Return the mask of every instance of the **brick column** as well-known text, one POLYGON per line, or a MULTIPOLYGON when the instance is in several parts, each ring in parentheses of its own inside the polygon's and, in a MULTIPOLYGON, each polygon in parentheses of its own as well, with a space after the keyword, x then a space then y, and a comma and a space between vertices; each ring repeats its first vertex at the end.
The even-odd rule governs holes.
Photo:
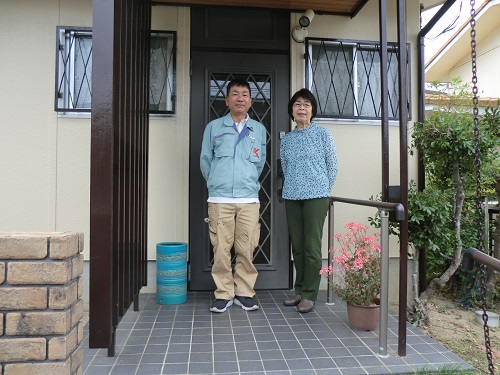
POLYGON ((20 374, 33 375, 37 374, 70 375, 82 373, 83 348, 83 302, 82 298, 83 290, 83 233, 10 233, 0 232, 0 374, 9 375, 20 374))

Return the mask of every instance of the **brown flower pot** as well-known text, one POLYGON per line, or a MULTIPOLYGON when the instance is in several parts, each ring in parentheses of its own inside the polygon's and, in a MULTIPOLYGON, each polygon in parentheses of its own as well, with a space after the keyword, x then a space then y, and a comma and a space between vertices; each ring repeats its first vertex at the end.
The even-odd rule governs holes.
POLYGON ((350 325, 352 329, 357 330, 369 331, 374 330, 377 326, 379 322, 380 316, 380 304, 374 304, 371 306, 364 306, 354 305, 348 302, 347 303, 347 308, 348 318, 350 325))

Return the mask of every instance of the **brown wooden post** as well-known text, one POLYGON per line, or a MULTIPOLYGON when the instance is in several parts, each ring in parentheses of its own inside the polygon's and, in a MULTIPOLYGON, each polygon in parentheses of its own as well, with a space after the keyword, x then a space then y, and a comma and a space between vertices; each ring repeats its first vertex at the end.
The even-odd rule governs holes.
POLYGON ((138 309, 138 295, 142 286, 146 284, 147 240, 147 182, 148 122, 149 52, 151 5, 149 0, 96 0, 93 4, 94 8, 93 47, 93 73, 91 153, 90 304, 89 347, 94 348, 108 348, 108 355, 114 355, 114 340, 116 327, 132 302, 134 302, 134 309, 138 309))
POLYGON ((89 324, 91 328, 89 332, 89 347, 94 348, 106 348, 112 346, 113 334, 112 324, 113 252, 114 242, 113 238, 114 218, 116 214, 114 161, 116 144, 113 130, 117 127, 117 102, 115 93, 115 81, 117 73, 115 63, 117 46, 115 38, 116 8, 119 4, 119 0, 112 1, 96 0, 93 4, 93 56, 91 134, 90 223, 90 285, 89 324))

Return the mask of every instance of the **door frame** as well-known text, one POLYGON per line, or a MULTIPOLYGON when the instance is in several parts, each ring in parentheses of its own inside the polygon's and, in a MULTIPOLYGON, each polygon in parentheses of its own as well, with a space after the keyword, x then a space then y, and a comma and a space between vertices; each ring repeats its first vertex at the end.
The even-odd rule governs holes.
MULTIPOLYGON (((261 60, 266 60, 269 68, 257 70, 257 74, 266 70, 275 76, 276 86, 271 94, 272 115, 270 128, 268 130, 268 156, 270 179, 270 223, 280 221, 281 229, 276 230, 271 223, 270 236, 270 265, 258 264, 259 275, 254 289, 290 289, 293 281, 293 271, 284 204, 278 197, 281 181, 278 172, 280 137, 290 129, 287 107, 290 90, 290 51, 288 27, 283 27, 283 23, 289 24, 289 13, 257 10, 264 16, 269 16, 276 29, 268 44, 251 42, 245 43, 235 39, 228 41, 202 34, 209 28, 205 23, 209 22, 209 9, 192 8, 191 27, 192 42, 191 49, 191 95, 190 150, 189 217, 190 268, 188 286, 190 290, 206 290, 215 289, 208 264, 209 251, 199 249, 209 245, 208 225, 199 222, 207 216, 207 195, 206 182, 201 176, 199 165, 199 152, 204 128, 208 121, 204 121, 201 131, 195 130, 199 122, 196 118, 201 111, 208 120, 209 108, 207 96, 210 92, 210 88, 206 86, 214 69, 224 72, 226 68, 231 72, 238 70, 234 58, 244 56, 255 59, 255 65, 261 60), (202 56, 210 56, 210 58, 200 58, 204 63, 218 56, 221 61, 217 64, 203 68, 203 87, 196 82, 200 74, 197 60, 202 56), (278 277, 280 281, 276 287, 264 275, 267 269, 279 268, 284 270, 278 277), (203 284, 203 289, 191 281, 200 268, 210 276, 203 284), (280 60, 284 67, 282 71, 277 71, 274 61, 280 60), (199 91, 205 92, 205 99, 199 100, 199 91), (272 251, 279 248, 284 253, 277 258, 278 251, 272 251), (278 119, 281 123, 281 129, 275 130, 278 119), (203 252, 203 258, 199 258, 199 251, 203 252), (200 261, 204 262, 203 267, 196 263, 200 261), (192 197, 203 197, 196 201, 192 197), (257 44, 263 47, 256 50, 257 44), (249 48, 241 48, 242 44, 249 48)), ((231 16, 251 22, 247 9, 231 9, 231 16)), ((239 68, 240 72, 251 72, 251 67, 239 68)))

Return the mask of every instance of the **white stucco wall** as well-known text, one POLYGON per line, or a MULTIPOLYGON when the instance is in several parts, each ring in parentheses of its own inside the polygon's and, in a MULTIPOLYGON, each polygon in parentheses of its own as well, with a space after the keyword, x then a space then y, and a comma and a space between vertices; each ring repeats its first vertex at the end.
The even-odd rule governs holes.
MULTIPOLYGON (((0 56, 0 100, 2 107, 0 114, 1 137, 0 142, 0 231, 83 231, 85 236, 84 257, 89 260, 90 118, 60 117, 54 110, 55 39, 57 26, 92 26, 92 0, 24 0, 20 2, 0 0, 0 43, 3 52, 0 56)), ((177 31, 177 89, 176 116, 150 119, 148 231, 148 259, 155 259, 155 243, 165 241, 188 241, 189 143, 190 78, 189 74, 190 14, 188 7, 153 6, 152 29, 177 31)), ((340 168, 333 195, 367 200, 381 192, 381 130, 377 123, 332 121, 320 124, 331 130, 336 142, 340 168)), ((378 2, 370 1, 354 19, 338 16, 316 15, 309 29, 309 36, 349 39, 378 40, 378 2)), ((419 11, 417 2, 407 2, 408 41, 411 45, 411 65, 412 81, 416 82, 416 35, 418 31, 419 11)), ((291 39, 291 93, 304 86, 303 44, 297 44, 291 39)), ((374 215, 375 209, 337 204, 336 231, 341 230, 346 221, 366 221, 366 217, 374 215)), ((399 185, 399 127, 393 124, 390 128, 390 184, 399 185)), ((396 10, 389 6, 388 21, 389 41, 396 41, 396 10)), ((412 88, 412 117, 416 118, 417 102, 415 82, 412 88)), ((410 158, 410 178, 416 178, 416 160, 410 158)), ((398 243, 393 239, 391 255, 397 257, 398 243)), ((299 14, 291 14, 293 28, 298 22, 299 14)))
MULTIPOLYGON (((382 192, 382 173, 381 126, 373 121, 358 121, 350 122, 336 120, 334 121, 318 121, 321 125, 330 129, 335 139, 339 162, 339 172, 332 194, 342 197, 366 200, 376 196, 382 192)), ((308 36, 312 37, 375 41, 379 41, 378 2, 373 1, 367 3, 354 19, 348 17, 325 15, 316 15, 308 29, 308 36)), ((417 118, 417 93, 416 74, 417 64, 416 37, 419 31, 419 8, 417 2, 408 2, 407 7, 407 43, 410 43, 411 59, 410 64, 411 78, 412 120, 417 118)), ((342 231, 345 222, 354 221, 368 223, 367 216, 374 216, 376 209, 342 204, 336 204, 335 231, 342 231)), ((389 181, 390 185, 399 185, 400 173, 399 125, 391 122, 389 130, 390 163, 389 168, 390 177, 389 181)), ((303 57, 305 51, 304 45, 291 40, 292 93, 304 86, 305 80, 304 75, 305 63, 303 57)), ((387 23, 388 42, 397 42, 397 16, 395 4, 388 4, 387 23)), ((409 179, 417 179, 417 159, 409 156, 409 179)), ((395 238, 391 240, 391 256, 398 256, 399 246, 395 238)), ((299 12, 291 15, 291 28, 296 26, 301 15, 299 12)), ((409 122, 408 129, 412 128, 412 121, 409 122)), ((328 242, 325 234, 324 243, 328 242)), ((412 139, 408 136, 408 143, 412 139)))
POLYGON ((160 30, 177 31, 177 62, 176 66, 177 88, 176 114, 174 118, 150 118, 149 151, 148 234, 148 259, 156 259, 156 242, 177 241, 188 242, 189 226, 188 220, 189 206, 189 139, 190 73, 189 69, 190 53, 190 12, 188 7, 176 7, 154 6, 152 14, 152 30, 160 30))
MULTIPOLYGON (((372 121, 347 122, 340 120, 318 122, 330 130, 335 138, 339 163, 339 171, 332 195, 349 198, 367 200, 380 194, 382 190, 381 174, 382 176, 381 129, 380 125, 372 121)), ((353 19, 347 17, 327 15, 316 15, 308 29, 308 37, 315 37, 373 41, 379 41, 378 2, 371 1, 367 3, 358 15, 353 19)), ((407 43, 410 43, 411 94, 412 120, 416 119, 417 113, 417 62, 416 37, 419 31, 419 7, 417 2, 407 2, 407 43)), ((344 224, 350 221, 360 222, 368 224, 367 217, 375 215, 377 209, 336 203, 335 208, 335 232, 342 232, 344 224)), ((390 152, 389 173, 389 185, 399 185, 400 175, 399 125, 391 123, 389 130, 389 148, 390 152)), ((291 40, 291 84, 292 94, 305 85, 303 53, 305 52, 304 45, 291 40)), ((389 42, 397 42, 397 14, 395 4, 389 3, 387 15, 387 33, 389 42)), ((390 266, 390 281, 389 300, 398 301, 399 286, 397 281, 399 277, 399 264, 397 259, 393 259, 390 266)), ((390 236, 390 257, 397 258, 399 253, 399 244, 396 237, 390 236)), ((409 156, 409 179, 417 179, 417 159, 409 156)), ((408 262, 408 292, 411 296, 411 275, 413 271, 413 261, 408 262)), ((327 226, 325 225, 323 240, 324 255, 326 259, 328 245, 327 226)), ((291 28, 297 26, 301 13, 293 13, 291 17, 291 28)), ((410 142, 410 132, 412 121, 408 125, 408 142, 410 142)))
MULTIPOLYGON (((1 76, 0 97, 2 103, 0 149, 0 171, 2 178, 0 189, 0 231, 83 231, 86 239, 84 256, 89 259, 90 171, 90 115, 72 116, 59 116, 54 110, 55 39, 57 26, 71 26, 92 27, 92 1, 60 0, 41 2, 30 0, 21 5, 15 2, 2 1, 0 16, 0 44, 5 52, 0 57, 1 76)), ((149 258, 155 259, 155 242, 166 241, 188 241, 188 191, 189 161, 188 157, 189 109, 189 49, 189 7, 153 7, 152 28, 156 30, 172 30, 178 32, 177 47, 177 76, 178 82, 177 91, 177 114, 174 118, 157 117, 150 120, 149 258)))
POLYGON ((2 1, 0 15, 0 43, 3 52, 0 57, 0 99, 2 103, 1 119, 0 156, 0 229, 6 231, 57 231, 61 230, 84 231, 88 234, 89 170, 89 122, 84 120, 70 121, 58 118, 54 108, 55 37, 57 25, 91 26, 93 2, 69 0, 62 2, 55 0, 42 1, 27 0, 22 2, 2 1))

